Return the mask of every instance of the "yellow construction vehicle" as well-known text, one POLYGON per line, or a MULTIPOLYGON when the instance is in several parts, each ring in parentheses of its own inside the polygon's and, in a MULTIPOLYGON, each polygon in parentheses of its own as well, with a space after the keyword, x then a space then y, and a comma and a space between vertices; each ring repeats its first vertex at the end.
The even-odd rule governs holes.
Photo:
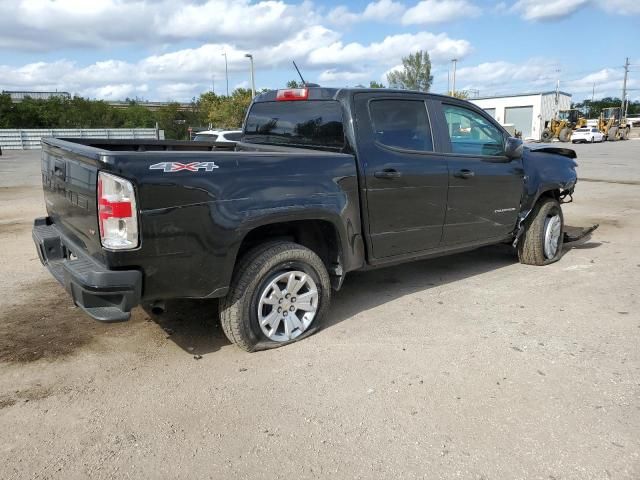
POLYGON ((606 140, 611 141, 624 140, 628 139, 630 128, 630 126, 625 118, 621 118, 621 107, 604 108, 600 115, 598 123, 598 129, 606 136, 606 140))
POLYGON ((569 142, 574 129, 586 126, 587 121, 582 112, 576 109, 559 110, 557 117, 545 122, 545 127, 541 136, 542 141, 550 141, 555 138, 557 138, 562 142, 569 142))

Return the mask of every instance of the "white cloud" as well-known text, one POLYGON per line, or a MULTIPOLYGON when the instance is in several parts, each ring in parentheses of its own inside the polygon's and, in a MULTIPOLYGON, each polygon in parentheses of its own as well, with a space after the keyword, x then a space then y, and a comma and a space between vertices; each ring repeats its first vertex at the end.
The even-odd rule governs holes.
POLYGON ((596 4, 609 13, 622 14, 622 15, 635 14, 640 14, 640 1, 636 0, 606 0, 608 1, 596 4))
POLYGON ((398 58, 419 50, 428 50, 433 63, 447 61, 454 57, 461 58, 468 54, 472 46, 465 40, 452 39, 445 34, 434 34, 427 32, 420 32, 415 34, 402 34, 387 36, 380 42, 376 42, 366 45, 356 42, 345 44, 340 41, 335 42, 328 46, 317 48, 310 53, 308 58, 310 65, 334 67, 333 66, 357 64, 363 67, 367 65, 379 65, 383 67, 387 67, 396 63, 398 58))
POLYGON ((299 4, 287 3, 283 0, 267 0, 256 2, 248 0, 186 0, 179 2, 171 0, 3 0, 0 6, 0 48, 49 51, 64 47, 97 48, 135 44, 154 45, 185 40, 197 40, 205 42, 218 42, 233 41, 243 48, 254 48, 267 42, 275 43, 281 39, 309 26, 319 23, 320 17, 315 11, 311 3, 303 2, 299 4))
POLYGON ((342 71, 335 69, 329 69, 320 73, 318 80, 324 85, 332 85, 336 84, 341 85, 348 84, 352 85, 357 83, 364 82, 368 83, 368 81, 372 79, 372 75, 371 71, 342 71))
POLYGON ((402 3, 391 0, 378 0, 368 4, 362 12, 358 13, 351 12, 348 7, 341 5, 334 8, 328 13, 327 18, 329 22, 338 25, 346 25, 358 22, 372 21, 375 22, 392 22, 401 16, 405 9, 405 7, 402 3))
MULTIPOLYGON (((557 63, 549 60, 533 58, 519 64, 504 61, 488 62, 472 66, 464 67, 459 66, 456 73, 456 81, 461 90, 477 89, 482 92, 501 93, 519 93, 526 91, 555 88, 555 82, 558 77, 557 63)), ((446 82, 446 74, 442 74, 442 80, 446 82)))
POLYGON ((427 24, 448 22, 466 17, 474 17, 480 15, 481 11, 478 7, 466 0, 422 0, 414 6, 406 11, 402 17, 402 23, 406 25, 413 24, 427 24))
MULTIPOLYGON (((599 70, 574 78, 569 70, 559 71, 560 64, 553 60, 541 58, 532 58, 519 63, 503 61, 488 62, 470 66, 458 67, 456 75, 457 90, 479 90, 481 95, 496 95, 555 90, 557 80, 560 79, 560 89, 572 94, 574 100, 580 100, 584 98, 590 98, 595 84, 595 97, 600 98, 604 96, 620 96, 622 85, 623 70, 607 68, 599 70)), ((447 75, 446 71, 436 75, 439 90, 446 90, 447 75)), ((631 89, 639 87, 640 83, 630 78, 628 85, 631 89)), ((637 99, 640 95, 636 90, 631 90, 630 99, 637 99)))
POLYGON ((522 14, 523 18, 527 20, 538 21, 558 20, 569 16, 575 12, 580 8, 588 5, 592 0, 518 0, 513 6, 511 10, 522 14))

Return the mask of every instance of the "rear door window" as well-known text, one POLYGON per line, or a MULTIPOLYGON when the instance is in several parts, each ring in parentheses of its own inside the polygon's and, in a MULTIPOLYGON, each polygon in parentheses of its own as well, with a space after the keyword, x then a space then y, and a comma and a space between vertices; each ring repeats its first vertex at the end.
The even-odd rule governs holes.
POLYGON ((430 125, 425 103, 421 100, 389 99, 372 100, 369 105, 370 114, 375 134, 375 140, 383 145, 391 147, 415 151, 433 152, 433 143, 430 125))
POLYGON ((502 131, 477 112, 470 109, 458 106, 442 104, 447 124, 451 148, 452 153, 483 156, 504 156, 504 135, 502 131))

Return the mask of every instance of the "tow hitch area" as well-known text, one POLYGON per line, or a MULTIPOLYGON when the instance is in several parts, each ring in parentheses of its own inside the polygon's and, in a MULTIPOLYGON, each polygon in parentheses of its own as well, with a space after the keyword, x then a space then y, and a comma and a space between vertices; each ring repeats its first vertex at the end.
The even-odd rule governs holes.
POLYGON ((564 237, 564 245, 572 244, 584 239, 591 235, 599 226, 599 224, 595 224, 590 227, 577 227, 565 226, 564 237))

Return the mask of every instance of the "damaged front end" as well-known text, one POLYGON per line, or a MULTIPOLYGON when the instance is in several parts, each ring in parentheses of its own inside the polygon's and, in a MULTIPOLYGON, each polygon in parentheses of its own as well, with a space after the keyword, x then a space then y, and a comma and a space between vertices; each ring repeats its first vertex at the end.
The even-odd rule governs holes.
MULTIPOLYGON (((525 148, 523 154, 524 181, 525 192, 521 204, 521 209, 514 234, 513 247, 517 246, 519 240, 526 229, 526 221, 539 199, 545 196, 553 196, 562 204, 573 202, 573 195, 577 181, 576 162, 577 155, 574 150, 548 145, 532 145, 525 148)), ((569 244, 577 242, 587 237, 598 228, 598 224, 588 227, 565 227, 564 243, 569 244)))

